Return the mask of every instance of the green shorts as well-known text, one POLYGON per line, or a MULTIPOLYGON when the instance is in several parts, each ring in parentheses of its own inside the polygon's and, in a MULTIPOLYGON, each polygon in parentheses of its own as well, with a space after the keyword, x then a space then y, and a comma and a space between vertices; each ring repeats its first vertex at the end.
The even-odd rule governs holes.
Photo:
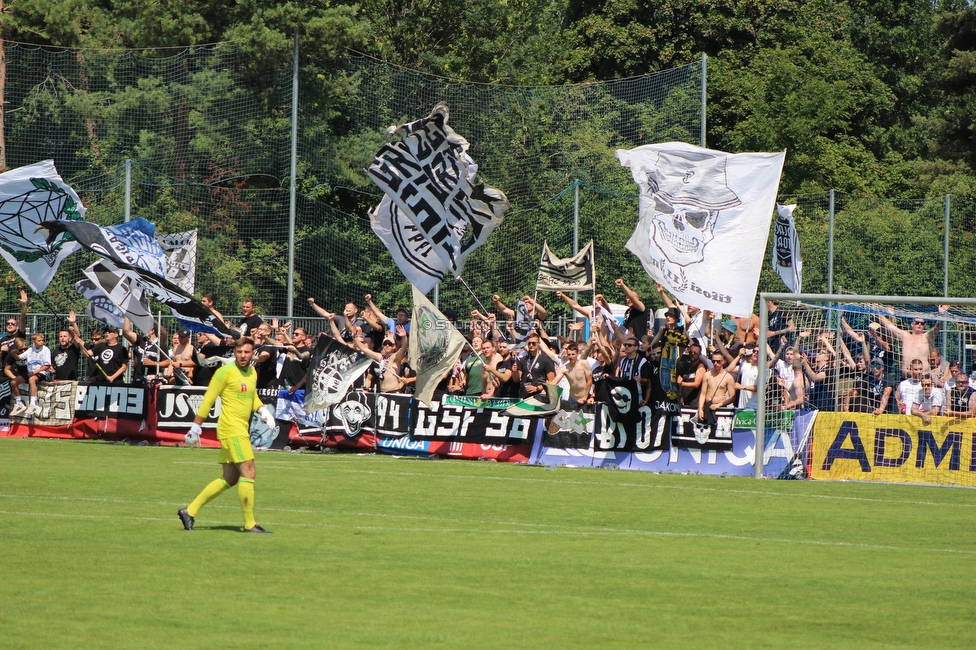
POLYGON ((220 440, 221 448, 218 457, 218 463, 223 464, 237 464, 254 459, 253 450, 248 437, 235 436, 220 440))

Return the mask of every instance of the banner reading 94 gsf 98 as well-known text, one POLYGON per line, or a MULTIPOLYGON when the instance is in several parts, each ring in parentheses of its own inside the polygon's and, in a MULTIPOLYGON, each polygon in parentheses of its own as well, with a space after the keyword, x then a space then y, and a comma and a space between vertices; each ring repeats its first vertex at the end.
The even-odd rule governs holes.
POLYGON ((971 485, 976 485, 976 419, 932 417, 927 425, 919 416, 903 415, 881 415, 819 412, 815 423, 811 474, 814 479, 853 480, 971 485))
POLYGON ((504 411, 488 408, 474 408, 453 404, 432 401, 430 407, 426 407, 418 401, 414 400, 416 420, 411 432, 411 440, 450 440, 486 444, 517 445, 532 445, 534 432, 539 428, 540 418, 532 417, 518 417, 507 415, 504 411))

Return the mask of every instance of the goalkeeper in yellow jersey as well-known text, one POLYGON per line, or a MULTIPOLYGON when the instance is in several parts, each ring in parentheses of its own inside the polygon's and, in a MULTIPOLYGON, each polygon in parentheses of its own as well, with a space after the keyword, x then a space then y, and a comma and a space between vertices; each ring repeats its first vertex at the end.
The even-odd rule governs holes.
POLYGON ((187 437, 199 437, 202 423, 210 412, 218 395, 222 403, 217 429, 217 437, 221 445, 218 462, 223 465, 223 477, 210 482, 187 507, 177 512, 186 530, 192 530, 195 516, 203 506, 236 484, 244 518, 244 532, 257 533, 271 533, 256 524, 253 514, 255 469, 254 456, 250 442, 249 429, 252 413, 256 411, 273 430, 275 424, 273 416, 257 395, 256 384, 257 372, 250 364, 254 354, 254 341, 248 337, 240 337, 234 347, 235 363, 225 365, 214 374, 187 437))

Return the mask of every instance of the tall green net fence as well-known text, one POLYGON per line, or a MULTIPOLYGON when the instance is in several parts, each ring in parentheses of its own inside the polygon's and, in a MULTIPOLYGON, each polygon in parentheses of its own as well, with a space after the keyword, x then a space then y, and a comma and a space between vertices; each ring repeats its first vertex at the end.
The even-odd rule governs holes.
MULTIPOLYGON (((458 82, 407 70, 353 53, 334 72, 351 91, 338 105, 320 109, 316 102, 298 100, 295 248, 289 249, 292 87, 292 61, 256 74, 254 63, 231 43, 216 46, 157 52, 57 50, 7 46, 4 128, 8 169, 53 157, 62 176, 84 197, 90 220, 106 226, 124 221, 128 193, 130 214, 151 220, 162 233, 199 230, 196 293, 214 292, 225 315, 238 313, 243 297, 254 297, 262 314, 286 315, 289 260, 294 262, 293 317, 312 316, 307 297, 332 310, 369 293, 389 312, 409 303, 409 286, 370 227, 367 212, 382 196, 363 171, 384 140, 387 126, 424 117, 438 101, 450 106, 450 124, 468 140, 482 180, 506 192, 513 205, 503 224, 469 259, 463 277, 485 305, 496 292, 507 301, 531 291, 543 240, 560 256, 595 240, 598 284, 611 301, 623 302, 612 280, 620 276, 649 299, 656 293, 636 259, 622 248, 637 221, 637 189, 613 156, 614 149, 670 140, 700 142, 702 71, 699 63, 632 79, 553 87, 513 87, 458 82)), ((834 194, 834 243, 830 245, 830 199, 826 193, 780 199, 800 204, 796 216, 804 265, 804 290, 917 295, 942 295, 947 271, 949 295, 969 295, 976 262, 974 202, 949 200, 949 256, 944 255, 946 199, 903 201, 834 194)), ((80 252, 67 260, 45 297, 53 310, 79 309, 84 302, 71 287, 94 258, 80 252)), ((478 305, 462 284, 449 277, 438 289, 439 304, 464 314, 478 305)), ((14 311, 17 279, 10 268, 0 287, 0 309, 14 311)), ((766 264, 759 289, 778 292, 784 287, 766 264)), ((545 296, 542 301, 560 313, 559 302, 545 296)))
MULTIPOLYGON (((387 306, 406 302, 410 288, 370 229, 366 209, 382 196, 362 171, 385 140, 386 127, 425 116, 438 101, 449 104, 452 126, 469 140, 482 180, 505 191, 514 205, 505 223, 470 261, 466 277, 482 298, 521 291, 545 237, 565 240, 572 232, 572 216, 561 193, 577 179, 630 193, 628 176, 614 160, 613 149, 670 139, 698 142, 701 128, 701 67, 697 64, 633 79, 560 87, 509 87, 456 82, 407 70, 358 55, 349 55, 336 73, 354 85, 355 91, 335 115, 298 99, 296 246, 289 250, 290 165, 292 92, 290 60, 273 74, 256 76, 250 61, 232 44, 165 52, 55 50, 14 46, 6 47, 6 165, 9 169, 52 157, 61 175, 84 197, 90 220, 106 226, 124 221, 128 194, 129 214, 151 220, 160 232, 199 230, 197 293, 214 292, 224 313, 233 314, 245 296, 254 297, 264 314, 286 312, 289 258, 294 255, 295 316, 302 316, 309 296, 332 308, 371 292, 387 306)), ((78 253, 64 265, 47 298, 58 308, 80 305, 70 287, 92 258, 78 253)), ((476 304, 449 279, 442 290, 446 299, 464 312, 476 304)), ((8 274, 3 304, 12 303, 16 278, 8 274)))

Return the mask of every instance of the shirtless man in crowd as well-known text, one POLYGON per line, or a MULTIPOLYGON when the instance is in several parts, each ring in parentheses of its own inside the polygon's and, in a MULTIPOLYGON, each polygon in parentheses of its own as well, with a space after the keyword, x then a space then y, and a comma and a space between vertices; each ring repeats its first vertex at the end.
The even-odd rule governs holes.
POLYGON ((562 377, 566 377, 570 387, 569 394, 562 399, 562 409, 567 410, 579 410, 587 403, 592 385, 592 374, 588 361, 579 359, 578 343, 571 341, 565 344, 567 363, 558 369, 553 383, 558 383, 562 377))
POLYGON ((732 404, 735 396, 735 377, 725 369, 725 358, 720 351, 715 351, 712 355, 713 367, 705 375, 698 403, 698 420, 713 425, 717 422, 714 411, 732 404))
MULTIPOLYGON (((925 326, 925 319, 919 315, 912 319, 909 332, 898 327, 890 320, 880 313, 879 319, 887 330, 901 341, 902 346, 901 353, 901 368, 904 376, 910 376, 912 360, 919 359, 923 360, 929 358, 930 346, 939 330, 938 321, 933 327, 926 331, 925 326)), ((940 305, 938 309, 941 315, 947 312, 947 305, 940 305)))

